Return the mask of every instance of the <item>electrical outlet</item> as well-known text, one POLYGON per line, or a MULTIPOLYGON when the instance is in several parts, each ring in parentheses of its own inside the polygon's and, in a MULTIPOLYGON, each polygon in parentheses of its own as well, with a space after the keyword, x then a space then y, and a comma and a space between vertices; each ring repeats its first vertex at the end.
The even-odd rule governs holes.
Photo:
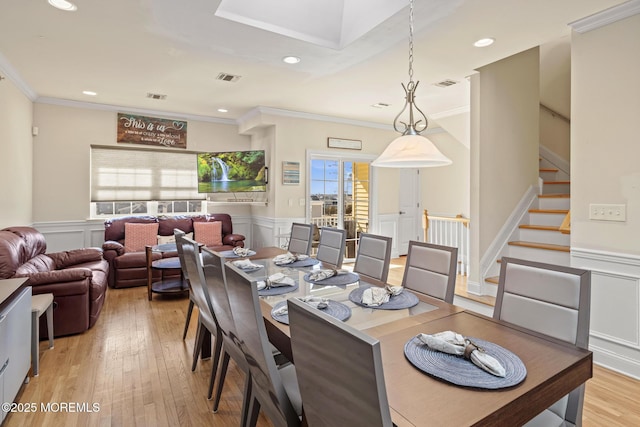
POLYGON ((594 220, 609 221, 613 221, 626 222, 626 204, 589 204, 589 219, 594 220))

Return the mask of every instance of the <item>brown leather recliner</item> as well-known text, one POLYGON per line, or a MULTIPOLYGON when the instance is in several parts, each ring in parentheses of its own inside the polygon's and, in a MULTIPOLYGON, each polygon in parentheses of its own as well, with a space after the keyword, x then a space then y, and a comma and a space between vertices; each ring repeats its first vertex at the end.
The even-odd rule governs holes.
MULTIPOLYGON (((28 277, 28 285, 32 286, 33 295, 48 293, 54 293, 54 333, 55 337, 79 333, 88 329, 96 323, 104 303, 107 286, 108 263, 103 259, 101 248, 86 248, 46 254, 46 242, 44 236, 33 227, 10 227, 0 230, 0 278, 28 277)), ((42 339, 48 338, 45 316, 41 316, 40 334, 42 339)))
MULTIPOLYGON (((147 285, 147 272, 146 255, 145 251, 131 252, 125 252, 125 223, 158 223, 158 236, 172 236, 176 228, 188 233, 194 232, 193 222, 207 222, 220 221, 222 225, 222 246, 208 246, 213 250, 217 251, 230 250, 236 247, 244 247, 245 236, 233 233, 232 219, 230 215, 222 213, 190 216, 130 216, 105 220, 105 234, 103 246, 104 257, 109 264, 109 286, 115 288, 121 288, 147 285)), ((165 280, 180 277, 180 269, 174 270, 153 270, 153 281, 165 280)), ((177 251, 162 252, 153 252, 153 261, 164 257, 177 257, 177 251)))

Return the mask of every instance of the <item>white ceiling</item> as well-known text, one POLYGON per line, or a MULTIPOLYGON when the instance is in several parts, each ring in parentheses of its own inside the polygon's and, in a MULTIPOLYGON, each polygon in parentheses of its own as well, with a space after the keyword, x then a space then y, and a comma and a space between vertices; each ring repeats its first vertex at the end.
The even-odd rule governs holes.
MULTIPOLYGON (((399 84, 408 82, 408 0, 112 0, 106 1, 76 0, 77 12, 63 12, 53 8, 44 0, 2 1, 0 16, 0 72, 40 99, 58 99, 114 105, 124 110, 131 108, 236 120, 257 106, 269 107, 386 124, 390 123, 404 104, 404 92, 399 84), (242 76, 234 83, 215 80, 219 72, 242 76), (302 58, 300 64, 286 65, 280 60, 288 54, 302 58), (168 95, 165 100, 147 99, 147 92, 168 95), (82 94, 82 90, 99 92, 94 98, 82 94), (388 108, 373 108, 376 103, 391 104, 388 108), (227 108, 229 113, 219 113, 217 108, 227 108), (245 23, 270 28, 271 32, 245 23)), ((465 77, 473 73, 474 69, 538 45, 568 39, 569 23, 625 1, 615 0, 416 0, 415 13, 414 79, 421 81, 417 94, 417 105, 430 116, 468 108, 469 84, 465 77), (472 46, 473 41, 483 37, 494 37, 497 43, 481 50, 472 46), (432 84, 449 78, 460 82, 444 89, 432 84)))

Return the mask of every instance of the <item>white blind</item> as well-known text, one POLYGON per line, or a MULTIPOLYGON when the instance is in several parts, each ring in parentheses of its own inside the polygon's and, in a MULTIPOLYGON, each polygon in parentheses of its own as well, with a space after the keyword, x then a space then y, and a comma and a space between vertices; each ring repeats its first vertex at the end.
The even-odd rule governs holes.
POLYGON ((108 201, 139 201, 162 200, 200 200, 205 198, 205 194, 198 194, 196 152, 179 152, 175 151, 91 146, 91 202, 108 201))

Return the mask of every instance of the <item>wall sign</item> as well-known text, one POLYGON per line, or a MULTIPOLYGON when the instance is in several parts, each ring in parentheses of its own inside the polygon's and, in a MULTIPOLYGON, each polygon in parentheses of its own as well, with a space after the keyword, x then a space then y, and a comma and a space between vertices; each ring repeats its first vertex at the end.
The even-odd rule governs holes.
POLYGON ((186 148, 187 132, 187 122, 183 121, 118 113, 117 128, 117 142, 150 145, 157 145, 175 148, 186 148))
POLYGON ((362 141, 360 140, 343 139, 335 138, 328 138, 328 148, 340 148, 347 149, 362 150, 362 141))

